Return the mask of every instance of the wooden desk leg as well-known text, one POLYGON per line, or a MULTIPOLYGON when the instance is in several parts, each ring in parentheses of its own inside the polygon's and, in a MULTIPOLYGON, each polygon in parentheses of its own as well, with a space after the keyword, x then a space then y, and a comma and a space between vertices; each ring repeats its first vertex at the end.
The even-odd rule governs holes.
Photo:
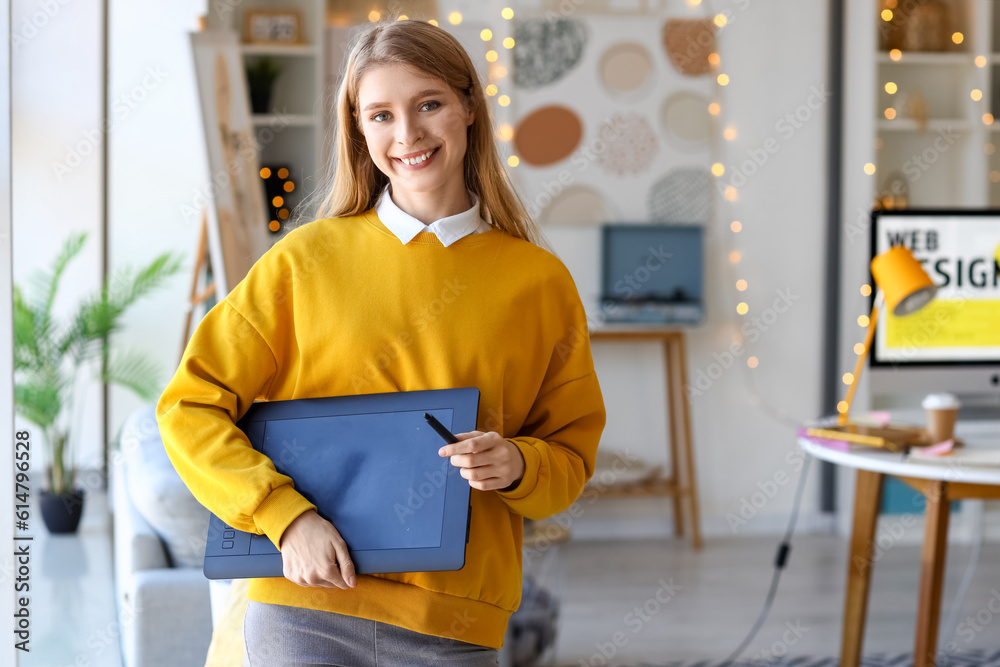
POLYGON ((950 504, 948 498, 948 483, 944 481, 931 481, 926 492, 926 524, 922 555, 922 567, 918 609, 914 658, 915 667, 933 666, 935 662, 944 570, 946 557, 950 504))
MULTIPOLYGON (((680 473, 680 463, 678 455, 678 441, 681 430, 677 415, 677 367, 674 357, 674 334, 668 334, 663 338, 664 372, 668 421, 670 480, 677 492, 671 499, 673 510, 673 517, 675 537, 684 537, 684 524, 683 507, 684 503, 683 484, 680 473)), ((683 393, 683 384, 680 389, 683 393)))
POLYGON ((866 618, 871 571, 874 565, 873 557, 875 544, 874 540, 882 495, 883 474, 859 469, 856 478, 855 500, 851 544, 849 554, 847 586, 842 634, 841 667, 856 667, 860 665, 866 618))
POLYGON ((694 549, 701 550, 703 543, 700 526, 700 515, 698 489, 694 460, 691 431, 690 401, 687 391, 688 382, 687 371, 687 358, 684 332, 677 332, 675 342, 675 348, 677 352, 676 367, 678 371, 678 382, 676 386, 676 392, 680 395, 681 407, 681 418, 682 444, 684 449, 685 471, 685 484, 688 491, 688 497, 692 527, 692 542, 694 549))

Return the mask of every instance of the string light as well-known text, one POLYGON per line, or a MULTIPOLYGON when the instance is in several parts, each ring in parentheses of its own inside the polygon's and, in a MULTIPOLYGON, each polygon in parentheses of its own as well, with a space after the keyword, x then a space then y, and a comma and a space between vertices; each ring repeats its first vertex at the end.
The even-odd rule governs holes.
POLYGON ((746 290, 748 286, 747 281, 743 279, 741 279, 736 282, 736 287, 738 291, 746 291, 746 290))
POLYGON ((717 177, 721 177, 725 172, 725 168, 723 164, 717 162, 712 165, 711 170, 712 174, 717 177))
POLYGON ((864 343, 859 342, 855 344, 854 349, 855 354, 859 356, 865 353, 866 349, 864 343))
POLYGON ((735 233, 739 233, 742 229, 742 225, 740 221, 733 221, 730 226, 732 231, 735 233))
POLYGON ((494 64, 491 68, 491 76, 496 79, 500 79, 504 78, 507 74, 507 70, 505 66, 497 64, 494 64))
POLYGON ((515 41, 513 37, 507 37, 502 42, 504 47, 508 49, 512 49, 515 45, 515 41))
POLYGON ((730 79, 728 75, 723 73, 718 75, 717 81, 720 86, 724 86, 728 85, 730 79))
POLYGON ((741 255, 740 251, 732 251, 729 256, 730 262, 734 264, 739 263, 741 259, 741 255))
POLYGON ((738 200, 738 193, 735 187, 729 186, 724 189, 724 196, 727 201, 734 202, 738 200))
POLYGON ((975 58, 975 63, 978 68, 983 68, 987 65, 987 59, 984 55, 980 55, 975 58))
POLYGON ((462 22, 463 18, 461 13, 456 11, 449 14, 448 19, 450 23, 454 25, 458 25, 462 22))
POLYGON ((271 220, 268 226, 270 231, 275 232, 279 231, 281 225, 278 220, 271 220))
POLYGON ((846 385, 850 385, 854 381, 854 377, 852 373, 848 372, 842 376, 843 383, 846 385))
POLYGON ((730 126, 724 129, 723 135, 725 139, 730 141, 735 140, 737 134, 735 128, 730 126))
POLYGON ((891 21, 893 17, 893 13, 891 9, 884 9, 881 13, 881 18, 887 22, 891 21))
POLYGON ((517 156, 513 155, 509 157, 508 156, 507 162, 510 167, 514 167, 518 166, 519 162, 519 158, 517 156))
POLYGON ((295 187, 294 183, 290 181, 286 181, 284 184, 283 188, 286 192, 290 192, 294 191, 295 187))
POLYGON ((485 57, 488 62, 492 63, 498 60, 499 55, 497 51, 491 49, 486 53, 485 57))
POLYGON ((486 28, 481 31, 480 36, 483 41, 489 41, 492 37, 492 30, 486 28))
POLYGON ((432 25, 437 26, 439 25, 437 20, 433 19, 431 19, 427 22, 432 25))
POLYGON ((714 20, 715 25, 719 27, 725 27, 728 21, 726 16, 722 13, 715 15, 714 20))
POLYGON ((485 89, 485 93, 489 96, 495 96, 498 92, 498 87, 494 84, 489 84, 485 89))
POLYGON ((982 118, 984 124, 989 125, 993 123, 994 119, 993 115, 990 113, 985 113, 982 118))
POLYGON ((708 55, 708 60, 709 64, 714 66, 718 66, 720 62, 720 57, 718 53, 713 52, 708 55))
POLYGON ((885 110, 884 114, 887 119, 892 120, 896 117, 896 111, 894 108, 890 107, 885 110))
POLYGON ((500 106, 505 107, 509 105, 511 101, 508 95, 502 95, 498 97, 498 102, 500 106))
POLYGON ((287 179, 289 175, 289 172, 287 168, 283 168, 279 169, 278 174, 277 174, 280 179, 287 179))
POLYGON ((894 61, 899 61, 902 57, 902 53, 900 49, 891 49, 889 53, 890 59, 894 61))
POLYGON ((860 287, 860 294, 866 297, 871 295, 872 289, 870 285, 865 284, 860 287))
POLYGON ((748 309, 748 304, 744 302, 740 302, 737 306, 737 311, 740 315, 744 315, 748 312, 749 308, 748 309))
POLYGON ((501 124, 498 130, 499 137, 504 141, 510 141, 514 135, 514 131, 511 125, 507 124, 501 124))
POLYGON ((870 162, 864 165, 864 173, 867 175, 872 175, 875 173, 876 169, 875 165, 870 162))
POLYGON ((858 317, 857 323, 861 327, 867 327, 869 324, 869 317, 866 315, 862 315, 858 317))
POLYGON ((887 93, 891 95, 897 93, 897 84, 890 81, 885 84, 884 88, 887 93))
POLYGON ((270 178, 271 174, 271 170, 267 167, 263 167, 262 169, 261 167, 259 174, 262 179, 266 179, 270 178))
POLYGON ((272 205, 277 208, 283 207, 284 203, 284 198, 280 196, 275 196, 272 200, 272 205))
POLYGON ((406 15, 404 14, 397 17, 397 21, 408 20, 409 17, 406 15))
POLYGON ((840 401, 837 405, 837 409, 838 413, 846 413, 848 409, 848 404, 844 401, 840 401))
POLYGON ((952 40, 956 45, 960 44, 964 41, 964 37, 963 33, 959 32, 955 32, 952 36, 952 40))
POLYGON ((381 16, 380 12, 376 10, 372 10, 368 15, 369 22, 376 22, 380 20, 381 16))
POLYGON ((982 91, 978 89, 974 89, 970 92, 970 96, 973 101, 980 101, 982 98, 982 91))
POLYGON ((513 10, 509 7, 504 7, 501 12, 501 16, 505 19, 509 20, 513 18, 514 14, 513 10))
POLYGON ((719 115, 721 109, 718 103, 713 102, 708 105, 708 110, 711 115, 719 115))
POLYGON ((758 367, 759 362, 757 356, 750 356, 747 360, 747 364, 749 368, 753 369, 758 367))

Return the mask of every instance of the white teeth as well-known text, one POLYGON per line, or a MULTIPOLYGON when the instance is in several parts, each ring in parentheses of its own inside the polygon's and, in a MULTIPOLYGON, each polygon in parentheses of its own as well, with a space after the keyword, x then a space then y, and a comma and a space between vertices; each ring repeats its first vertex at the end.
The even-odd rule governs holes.
POLYGON ((434 150, 432 150, 420 155, 413 158, 401 158, 402 161, 407 164, 412 166, 420 163, 426 160, 430 157, 434 150))

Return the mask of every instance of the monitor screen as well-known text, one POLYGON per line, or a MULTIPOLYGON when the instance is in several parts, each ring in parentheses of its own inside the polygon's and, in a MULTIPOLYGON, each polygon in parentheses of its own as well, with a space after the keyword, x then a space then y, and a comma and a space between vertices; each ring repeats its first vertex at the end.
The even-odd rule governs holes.
POLYGON ((703 228, 697 225, 628 224, 613 224, 603 227, 603 265, 602 296, 604 300, 623 302, 645 302, 701 305, 703 296, 703 228))
POLYGON ((1000 211, 974 210, 954 211, 918 210, 876 211, 872 218, 872 257, 898 244, 909 248, 938 287, 936 297, 926 306, 910 315, 900 316, 884 313, 877 327, 871 357, 872 366, 944 366, 1000 364, 1000 267, 997 263, 996 254, 1000 245, 1000 211))

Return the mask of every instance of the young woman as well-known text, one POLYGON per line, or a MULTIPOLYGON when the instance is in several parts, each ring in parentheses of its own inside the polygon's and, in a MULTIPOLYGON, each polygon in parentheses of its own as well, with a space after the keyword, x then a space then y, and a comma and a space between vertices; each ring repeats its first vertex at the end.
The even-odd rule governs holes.
POLYGON ((376 25, 359 37, 351 51, 337 101, 338 120, 335 179, 316 220, 292 230, 259 259, 247 275, 200 323, 156 410, 166 449, 181 476, 201 502, 235 528, 266 535, 282 552, 285 578, 251 579, 244 633, 249 665, 336 665, 495 665, 508 619, 520 602, 522 518, 542 519, 569 508, 592 474, 598 441, 605 424, 604 404, 591 357, 585 313, 570 273, 554 255, 539 246, 541 238, 510 185, 498 155, 486 99, 468 55, 448 32, 424 22, 402 21, 376 25), (465 566, 460 571, 357 575, 342 536, 234 426, 255 399, 274 400, 461 387, 480 388, 478 428, 439 450, 471 485, 471 526, 465 566))

